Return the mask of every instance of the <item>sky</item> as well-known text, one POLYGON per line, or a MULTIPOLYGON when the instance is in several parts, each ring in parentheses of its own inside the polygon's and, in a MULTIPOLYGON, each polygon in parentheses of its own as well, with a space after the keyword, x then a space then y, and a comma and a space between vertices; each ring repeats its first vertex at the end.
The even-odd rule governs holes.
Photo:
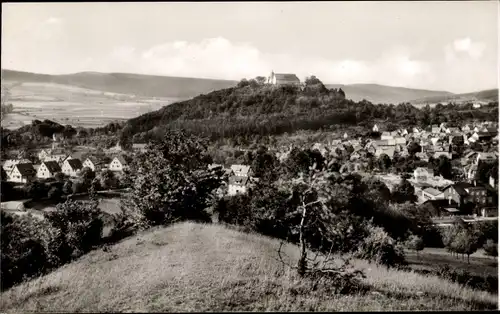
POLYGON ((122 3, 2 3, 2 68, 48 74, 65 74, 85 71, 130 73, 239 80, 260 75, 268 76, 272 70, 277 73, 295 73, 301 80, 310 75, 315 75, 325 83, 338 84, 371 83, 403 87, 442 90, 458 93, 498 88, 499 1, 387 2, 234 2, 122 3))

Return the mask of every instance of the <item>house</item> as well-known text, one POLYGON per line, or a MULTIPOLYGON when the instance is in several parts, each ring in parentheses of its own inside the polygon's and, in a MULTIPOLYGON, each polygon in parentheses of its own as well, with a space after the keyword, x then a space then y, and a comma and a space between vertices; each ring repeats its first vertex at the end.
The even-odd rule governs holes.
POLYGON ((294 74, 289 74, 277 73, 271 72, 271 74, 268 79, 268 84, 276 85, 280 86, 281 85, 296 85, 296 86, 300 85, 300 81, 298 77, 294 74))
POLYGON ((66 175, 73 177, 77 176, 79 171, 83 170, 83 165, 79 159, 68 159, 63 162, 62 168, 62 172, 66 175))
POLYGON ((360 158, 361 158, 361 156, 359 152, 358 151, 354 151, 350 156, 350 160, 356 160, 360 158))
POLYGON ((346 139, 348 138, 348 134, 346 133, 344 133, 343 138, 346 139))
POLYGON ((62 163, 69 156, 63 149, 57 148, 53 148, 51 149, 43 149, 38 153, 38 157, 40 161, 53 160, 59 163, 62 163))
POLYGON ((36 174, 36 170, 34 168, 32 163, 19 163, 15 165, 14 166, 11 171, 7 173, 7 181, 11 182, 22 183, 28 183, 35 179, 36 174))
POLYGON ((372 129, 373 132, 378 132, 379 130, 377 125, 375 124, 372 129))
POLYGON ((423 161, 424 161, 428 162, 429 160, 429 155, 425 152, 419 152, 415 154, 416 157, 423 161))
POLYGON ((54 177, 56 173, 62 172, 62 170, 58 163, 55 161, 44 161, 37 170, 37 175, 36 173, 37 178, 41 178, 44 179, 48 178, 52 178, 54 177))
POLYGON ((432 144, 432 145, 436 145, 438 143, 439 139, 438 137, 434 137, 430 139, 430 140, 432 144))
POLYGON ((374 154, 377 158, 384 154, 388 155, 392 160, 393 156, 394 158, 395 148, 394 146, 384 146, 386 147, 380 146, 382 147, 377 147, 374 154))
POLYGON ((498 217, 498 207, 482 207, 480 210, 480 215, 483 217, 498 217))
POLYGON ((238 164, 234 164, 236 165, 231 165, 230 170, 231 168, 231 176, 240 176, 249 177, 253 176, 253 171, 250 166, 238 164))
POLYGON ((91 156, 87 158, 86 158, 84 162, 83 163, 83 167, 87 167, 91 169, 92 171, 97 172, 103 169, 105 165, 105 163, 101 160, 95 157, 91 156))
POLYGON ((432 186, 428 183, 424 182, 410 182, 414 188, 414 194, 418 197, 422 199, 423 197, 423 190, 432 186))
POLYGON ((230 177, 229 176, 228 195, 245 194, 247 191, 249 181, 249 177, 247 176, 236 176, 234 175, 230 177))
POLYGON ((486 187, 480 185, 472 184, 464 182, 458 182, 444 189, 444 198, 453 200, 460 205, 470 203, 474 203, 482 205, 493 204, 493 197, 488 195, 486 187))
POLYGON ((430 199, 422 203, 419 207, 425 210, 430 213, 432 217, 450 216, 454 216, 461 213, 457 203, 451 200, 443 199, 436 199, 434 200, 430 199))
POLYGON ((122 171, 128 168, 128 164, 126 160, 125 160, 123 156, 118 156, 114 158, 109 165, 109 170, 114 171, 122 171))
POLYGON ((406 145, 407 141, 406 138, 402 137, 397 137, 395 138, 394 139, 395 145, 406 145))
POLYGON ((420 132, 420 130, 419 129, 415 127, 415 128, 412 129, 412 133, 417 134, 421 133, 420 132))
POLYGON ((448 142, 450 145, 453 144, 464 144, 464 143, 466 139, 462 134, 457 133, 453 133, 448 136, 448 142))
POLYGON ((422 194, 423 198, 427 200, 431 200, 444 199, 444 194, 443 192, 431 187, 428 187, 422 190, 422 194))
POLYGON ((434 171, 432 168, 418 167, 414 170, 413 176, 416 181, 422 181, 424 182, 434 177, 434 171))
POLYGON ((432 125, 431 128, 431 133, 435 134, 439 134, 441 131, 441 127, 436 125, 432 125))
POLYGON ((474 109, 478 109, 481 108, 481 104, 479 103, 474 103, 473 106, 474 109))
POLYGON ((346 162, 348 163, 344 163, 339 170, 339 173, 343 174, 346 173, 355 173, 364 172, 366 168, 365 168, 364 164, 363 164, 359 162, 346 162))
POLYGON ((476 158, 475 163, 475 164, 479 164, 479 162, 493 163, 498 162, 498 153, 479 152, 476 158))
POLYGON ((436 160, 437 159, 442 156, 443 156, 449 159, 452 159, 452 154, 450 152, 444 151, 435 151, 433 156, 436 160))
POLYGON ((381 136, 381 140, 384 140, 393 139, 393 137, 390 132, 385 132, 387 131, 383 132, 382 132, 381 136))
POLYGON ((146 148, 147 144, 145 144, 133 143, 132 146, 132 150, 136 152, 145 152, 146 150, 146 148))
POLYGON ((497 179, 490 175, 489 180, 489 184, 492 188, 496 188, 497 186, 497 179))
POLYGON ((8 172, 12 170, 16 164, 23 163, 32 163, 27 159, 8 159, 3 162, 2 167, 6 172, 8 172))

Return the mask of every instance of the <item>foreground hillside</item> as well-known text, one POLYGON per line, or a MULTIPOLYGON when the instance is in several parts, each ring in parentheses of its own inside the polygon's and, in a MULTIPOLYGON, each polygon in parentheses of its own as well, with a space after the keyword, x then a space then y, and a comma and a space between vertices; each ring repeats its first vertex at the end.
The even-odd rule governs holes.
MULTIPOLYGON (((489 293, 470 290, 437 278, 381 268, 362 261, 355 261, 355 267, 365 270, 367 277, 364 283, 370 286, 370 291, 353 295, 335 295, 326 291, 326 286, 320 284, 317 290, 312 289, 312 282, 305 280, 299 281, 295 274, 285 270, 277 260, 278 241, 266 237, 238 232, 219 225, 203 225, 191 223, 181 223, 168 228, 160 228, 129 238, 105 251, 101 250, 94 251, 74 262, 48 275, 13 288, 1 295, 0 310, 5 312, 84 311, 310 311, 444 310, 496 309, 497 297, 489 293)), ((294 260, 298 254, 298 248, 289 244, 284 252, 294 260)))
POLYGON ((149 97, 189 98, 215 90, 231 87, 237 84, 235 81, 194 78, 173 77, 120 73, 110 73, 86 72, 63 75, 52 75, 15 71, 2 69, 2 80, 21 82, 53 83, 73 86, 107 92, 149 97))
POLYGON ((397 104, 410 101, 414 99, 428 97, 443 97, 452 96, 455 94, 445 91, 439 91, 416 89, 400 87, 387 86, 375 84, 352 84, 348 85, 334 84, 327 84, 326 88, 342 88, 348 96, 348 98, 354 101, 360 101, 364 99, 374 103, 397 104))

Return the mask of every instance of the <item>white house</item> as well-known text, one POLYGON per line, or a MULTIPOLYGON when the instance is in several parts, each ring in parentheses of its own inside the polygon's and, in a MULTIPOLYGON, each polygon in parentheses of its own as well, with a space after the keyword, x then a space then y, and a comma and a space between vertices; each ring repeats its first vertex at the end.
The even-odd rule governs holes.
POLYGON ((298 77, 294 74, 289 74, 277 73, 271 72, 271 74, 268 78, 268 84, 277 85, 300 85, 300 81, 298 77))
POLYGON ((7 181, 12 182, 23 183, 27 183, 33 180, 34 180, 35 176, 36 176, 36 172, 33 166, 33 164, 29 163, 19 163, 15 165, 14 166, 11 171, 7 174, 7 181))
POLYGON ((415 180, 418 181, 426 181, 429 179, 434 177, 434 170, 430 168, 421 167, 417 167, 414 171, 413 175, 415 180))
POLYGON ((239 194, 243 194, 247 192, 247 186, 249 182, 249 177, 247 176, 231 176, 229 179, 228 191, 228 195, 232 196, 233 195, 239 194))
POLYGON ((379 130, 378 126, 375 124, 372 129, 373 132, 378 132, 379 130))
POLYGON ((246 177, 251 177, 253 174, 253 172, 250 166, 245 165, 235 164, 236 165, 231 165, 230 170, 231 170, 230 174, 231 176, 246 177))
POLYGON ((68 159, 63 162, 62 168, 62 172, 66 175, 73 177, 77 176, 79 171, 83 169, 83 165, 79 159, 68 159))
POLYGON ((3 162, 2 167, 6 172, 8 172, 12 170, 16 164, 25 163, 31 163, 29 160, 25 159, 8 159, 3 162))
POLYGON ((383 132, 381 135, 381 140, 387 140, 392 139, 394 138, 391 134, 390 132, 383 132))
POLYGON ((94 171, 94 172, 99 171, 103 168, 104 164, 102 161, 94 157, 87 157, 83 163, 83 167, 87 167, 94 171))
POLYGON ((61 172, 62 172, 62 170, 58 163, 55 161, 45 161, 38 167, 37 174, 36 173, 37 178, 50 178, 54 177, 56 173, 61 172))
POLYGON ((122 157, 124 156, 118 156, 113 159, 109 165, 109 170, 114 171, 122 171, 128 168, 128 164, 126 160, 122 157))
POLYGON ((348 134, 346 133, 344 133, 343 138, 346 139, 348 138, 348 134))
POLYGON ((444 192, 438 190, 431 187, 428 187, 422 190, 422 194, 423 198, 427 200, 431 200, 444 199, 444 192))

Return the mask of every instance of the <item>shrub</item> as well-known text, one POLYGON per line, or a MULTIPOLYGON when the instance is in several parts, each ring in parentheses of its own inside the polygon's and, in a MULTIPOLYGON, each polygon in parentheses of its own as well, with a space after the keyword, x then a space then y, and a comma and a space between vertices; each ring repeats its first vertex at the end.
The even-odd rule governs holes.
POLYGON ((388 267, 403 265, 405 264, 404 253, 396 244, 394 240, 380 227, 370 226, 369 229, 369 234, 360 245, 358 251, 356 252, 356 256, 388 267))
POLYGON ((497 243, 494 243, 493 240, 489 239, 488 239, 484 245, 483 247, 485 251, 485 253, 489 256, 494 256, 494 257, 498 256, 498 250, 497 243))
POLYGON ((8 214, 1 210, 1 274, 0 274, 2 290, 6 290, 13 285, 19 283, 25 279, 41 274, 48 266, 48 258, 45 249, 42 237, 39 236, 40 229, 35 218, 28 216, 19 216, 8 214))
POLYGON ((103 227, 102 214, 96 201, 77 201, 67 200, 66 202, 58 204, 55 211, 46 213, 46 219, 49 225, 49 231, 51 234, 52 245, 50 249, 51 258, 55 259, 57 264, 63 264, 87 252, 97 245, 101 244, 102 233, 103 227))
POLYGON ((53 186, 49 191, 48 194, 48 198, 52 200, 58 201, 61 197, 62 195, 62 191, 60 187, 53 186))
POLYGON ((413 235, 410 235, 405 244, 408 249, 416 251, 417 253, 425 248, 423 239, 421 237, 411 234, 413 235))

